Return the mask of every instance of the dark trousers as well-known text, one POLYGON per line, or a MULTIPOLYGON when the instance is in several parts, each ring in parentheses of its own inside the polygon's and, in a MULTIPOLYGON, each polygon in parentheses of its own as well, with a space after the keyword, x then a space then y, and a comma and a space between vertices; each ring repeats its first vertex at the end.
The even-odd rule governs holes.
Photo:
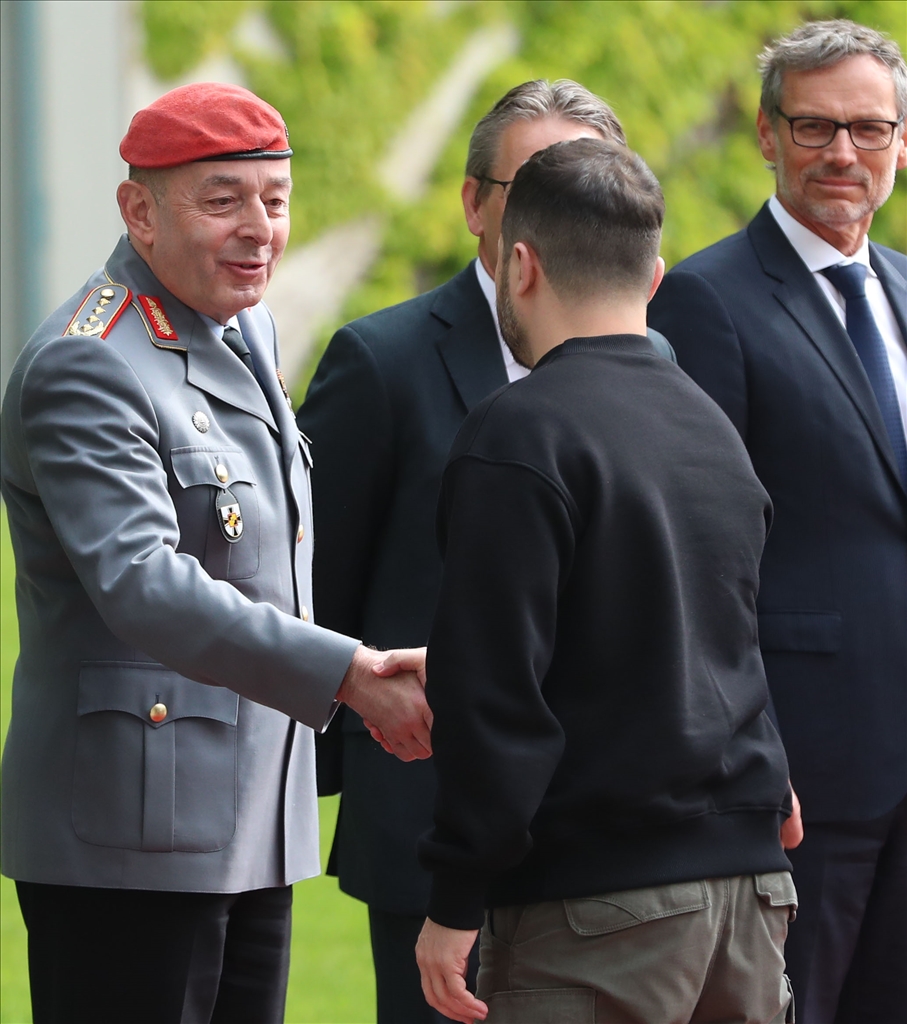
POLYGON ((801 904, 796 921, 791 924, 784 955, 796 998, 798 1024, 893 1024, 907 1018, 907 798, 888 814, 868 822, 806 824, 804 841, 798 849, 788 851, 801 904))
MULTIPOLYGON (((380 911, 369 906, 370 931, 376 978, 377 1024, 447 1024, 448 1018, 431 1008, 425 1001, 422 993, 420 974, 415 958, 415 945, 424 921, 424 916, 409 916, 380 911)), ((471 992, 475 992, 478 967, 478 946, 478 940, 471 951, 466 983, 471 992)))
POLYGON ((279 1024, 283 1021, 288 977, 292 887, 256 890, 239 894, 189 893, 62 886, 17 882, 17 890, 27 931, 31 996, 34 1024, 279 1024))

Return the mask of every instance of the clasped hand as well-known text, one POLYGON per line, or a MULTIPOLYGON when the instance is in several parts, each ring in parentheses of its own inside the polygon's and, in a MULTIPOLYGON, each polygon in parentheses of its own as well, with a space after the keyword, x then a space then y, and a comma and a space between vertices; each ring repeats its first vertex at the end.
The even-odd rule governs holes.
POLYGON ((431 757, 431 738, 432 713, 424 696, 426 648, 405 649, 379 652, 361 645, 356 651, 336 697, 361 715, 372 736, 388 751, 404 761, 431 757))

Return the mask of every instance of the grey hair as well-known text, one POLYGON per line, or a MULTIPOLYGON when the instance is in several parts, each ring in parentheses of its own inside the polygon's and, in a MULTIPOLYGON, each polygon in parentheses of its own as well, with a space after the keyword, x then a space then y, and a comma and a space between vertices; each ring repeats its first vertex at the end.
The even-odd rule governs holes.
POLYGON ((129 180, 135 181, 146 186, 152 194, 156 204, 160 206, 166 196, 168 180, 166 169, 159 169, 139 168, 129 164, 128 175, 129 180))
MULTIPOLYGON (((490 175, 500 147, 501 136, 508 127, 517 121, 550 118, 562 118, 595 129, 603 139, 626 145, 626 139, 620 122, 609 105, 577 82, 562 78, 552 83, 540 79, 523 83, 513 88, 478 122, 471 136, 465 169, 466 176, 481 179, 490 175)), ((489 186, 483 181, 478 193, 480 199, 489 186)))
POLYGON ((767 46, 758 59, 762 77, 761 110, 774 122, 780 104, 784 73, 791 71, 810 71, 831 67, 850 57, 865 55, 872 56, 889 69, 894 85, 898 118, 903 118, 907 113, 907 67, 897 43, 877 31, 845 19, 804 23, 788 35, 767 46))

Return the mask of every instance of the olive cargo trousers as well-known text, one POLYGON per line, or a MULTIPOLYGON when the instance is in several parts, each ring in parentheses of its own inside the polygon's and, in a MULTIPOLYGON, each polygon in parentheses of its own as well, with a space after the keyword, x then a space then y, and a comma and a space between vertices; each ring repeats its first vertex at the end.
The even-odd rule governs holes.
POLYGON ((489 1004, 488 1024, 736 1024, 783 1024, 794 1019, 792 997, 784 969, 783 949, 789 921, 795 916, 797 896, 789 872, 681 883, 573 899, 499 908, 488 912, 482 934, 477 996, 489 1004))

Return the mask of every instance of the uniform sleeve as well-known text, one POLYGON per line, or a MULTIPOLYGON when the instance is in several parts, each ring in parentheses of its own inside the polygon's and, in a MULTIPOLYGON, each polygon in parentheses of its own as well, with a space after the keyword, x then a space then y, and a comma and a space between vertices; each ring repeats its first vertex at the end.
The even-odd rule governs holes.
POLYGON ((179 525, 159 450, 159 430, 154 407, 132 368, 110 345, 75 346, 66 337, 43 346, 24 372, 18 399, 18 427, 31 478, 55 534, 86 593, 110 631, 121 640, 190 679, 228 688, 319 729, 323 727, 358 642, 304 622, 264 602, 253 603, 228 582, 211 579, 194 556, 178 552, 179 525))
POLYGON ((420 860, 434 875, 428 914, 436 922, 456 929, 481 926, 485 891, 490 875, 520 862, 532 847, 529 827, 564 750, 564 732, 545 700, 541 687, 553 654, 559 594, 570 571, 574 549, 574 526, 565 496, 546 478, 530 467, 466 456, 451 463, 445 474, 439 511, 439 527, 445 559, 442 589, 429 644, 427 697, 434 712, 433 745, 438 783, 434 829, 420 841, 420 860))
POLYGON ((666 335, 674 349, 680 366, 725 412, 745 441, 747 425, 747 392, 744 362, 740 342, 734 320, 723 299, 706 279, 695 273, 680 269, 669 272, 648 306, 648 321, 652 327, 666 335))

